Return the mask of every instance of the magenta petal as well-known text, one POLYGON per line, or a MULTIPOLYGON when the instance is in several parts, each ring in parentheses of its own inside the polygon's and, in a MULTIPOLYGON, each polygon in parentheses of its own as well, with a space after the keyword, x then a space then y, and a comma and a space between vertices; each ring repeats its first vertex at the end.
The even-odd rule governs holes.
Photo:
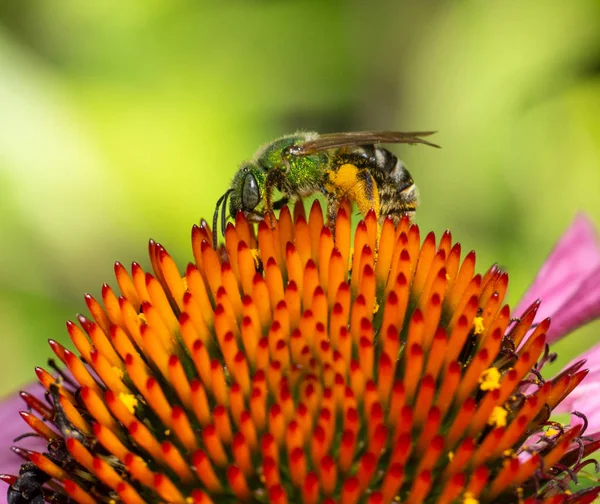
POLYGON ((588 360, 582 369, 589 369, 589 373, 575 389, 553 410, 558 413, 576 411, 578 411, 586 415, 589 423, 588 432, 594 432, 600 430, 600 342, 566 366, 567 367, 582 359, 588 360))
POLYGON ((552 324, 546 340, 550 343, 557 340, 575 328, 600 316, 600 243, 594 226, 587 216, 580 214, 575 219, 564 235, 560 239, 539 271, 535 279, 514 312, 519 317, 536 299, 543 299, 535 320, 539 322, 548 317, 552 317, 552 324))
MULTIPOLYGON (((0 401, 0 473, 18 475, 19 467, 25 461, 10 450, 10 446, 15 445, 25 448, 36 450, 45 450, 45 442, 38 437, 32 437, 26 438, 16 443, 12 442, 16 437, 31 430, 19 415, 19 411, 27 410, 26 405, 18 393, 7 397, 0 401)), ((40 398, 43 398, 43 387, 37 383, 24 389, 40 398)))

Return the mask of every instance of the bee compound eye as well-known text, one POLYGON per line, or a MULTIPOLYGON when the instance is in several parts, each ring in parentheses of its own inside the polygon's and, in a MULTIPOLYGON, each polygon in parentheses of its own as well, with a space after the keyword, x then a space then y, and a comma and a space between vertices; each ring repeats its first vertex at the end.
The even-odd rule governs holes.
POLYGON ((241 196, 243 209, 246 210, 252 210, 256 207, 260 200, 260 197, 258 185, 256 179, 253 174, 248 174, 245 178, 243 183, 241 196))

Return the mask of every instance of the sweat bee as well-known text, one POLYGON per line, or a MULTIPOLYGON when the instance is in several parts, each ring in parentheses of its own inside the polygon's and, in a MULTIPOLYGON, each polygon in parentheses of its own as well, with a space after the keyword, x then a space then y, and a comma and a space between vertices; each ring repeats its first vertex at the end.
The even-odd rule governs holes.
MULTIPOLYGON (((30 461, 21 464, 19 475, 10 486, 7 493, 7 504, 43 504, 47 502, 55 504, 60 504, 70 502, 66 496, 50 488, 46 488, 46 483, 53 478, 30 461)), ((70 423, 60 403, 59 396, 59 388, 55 385, 51 385, 49 390, 46 394, 53 407, 51 422, 59 429, 62 435, 50 440, 43 455, 53 464, 63 470, 71 468, 75 463, 70 453, 67 449, 65 439, 74 438, 86 444, 85 435, 70 423)), ((27 435, 16 438, 15 442, 27 435)))
POLYGON ((439 147, 423 138, 435 133, 431 131, 419 132, 387 132, 357 132, 322 134, 311 132, 301 132, 281 137, 260 148, 252 160, 244 162, 236 173, 228 190, 218 199, 213 218, 213 243, 216 248, 218 215, 221 210, 221 231, 224 235, 227 216, 227 203, 229 199, 229 216, 234 218, 238 211, 242 211, 250 221, 258 222, 291 200, 319 193, 328 197, 328 220, 333 223, 341 201, 347 199, 356 204, 363 216, 372 208, 380 219, 389 216, 396 220, 404 214, 413 215, 418 204, 418 192, 412 177, 402 162, 394 154, 378 145, 397 143, 422 144, 439 147), (275 189, 281 194, 281 198, 274 202, 275 189))

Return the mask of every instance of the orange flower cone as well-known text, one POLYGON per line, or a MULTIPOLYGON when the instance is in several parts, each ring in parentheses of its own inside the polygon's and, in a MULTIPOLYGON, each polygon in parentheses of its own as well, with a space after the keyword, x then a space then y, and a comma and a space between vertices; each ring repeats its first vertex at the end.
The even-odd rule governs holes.
POLYGON ((510 309, 504 302, 509 277, 495 265, 482 275, 475 273, 475 252, 463 255, 447 231, 438 242, 432 233, 422 238, 419 228, 403 219, 397 226, 387 219, 380 228, 372 212, 352 231, 348 207, 340 210, 333 233, 325 226, 320 204, 314 203, 307 219, 302 205, 282 210, 273 230, 265 221, 255 230, 241 214, 226 228, 225 245, 215 251, 207 224, 192 228, 193 261, 183 275, 163 246, 150 241, 151 274, 134 263, 130 272, 117 262, 115 270, 118 289, 104 285, 101 301, 85 296, 91 316, 66 325, 76 352, 50 340, 50 346, 66 369, 59 374, 36 370, 50 403, 23 393, 29 411, 21 414, 28 426, 48 444, 45 451, 16 450, 26 461, 19 476, 2 475, 9 486, 9 502, 24 502, 26 491, 52 502, 276 503, 528 503, 589 503, 600 493, 597 487, 573 494, 568 490, 581 458, 598 447, 584 437, 584 425, 562 426, 549 421, 550 413, 587 374, 579 365, 544 383, 535 365, 544 355, 549 319, 532 328, 538 305, 534 303, 509 331, 510 309), (543 442, 528 442, 535 433, 543 442))

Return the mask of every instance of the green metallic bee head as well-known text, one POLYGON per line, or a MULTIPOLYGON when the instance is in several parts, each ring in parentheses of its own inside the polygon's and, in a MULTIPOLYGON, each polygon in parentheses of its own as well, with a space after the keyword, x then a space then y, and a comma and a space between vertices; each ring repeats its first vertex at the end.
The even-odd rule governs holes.
POLYGON ((283 137, 267 144, 257 151, 253 160, 243 163, 236 173, 229 188, 217 202, 213 218, 213 241, 215 247, 217 242, 217 225, 219 209, 221 213, 221 231, 224 235, 227 216, 227 203, 229 199, 229 215, 234 219, 238 211, 242 211, 250 221, 256 221, 264 218, 264 200, 266 175, 268 171, 284 165, 286 149, 298 142, 307 138, 307 134, 295 134, 283 137))
POLYGON ((221 232, 224 236, 227 217, 227 203, 229 199, 229 215, 234 219, 239 210, 243 212, 250 218, 254 215, 263 217, 259 210, 263 201, 265 178, 265 173, 256 162, 247 162, 242 165, 235 175, 228 190, 221 196, 217 202, 213 218, 213 241, 216 247, 217 239, 217 225, 219 210, 221 211, 221 232))
POLYGON ((242 211, 247 214, 257 213, 257 208, 263 200, 265 179, 265 174, 259 165, 253 162, 247 162, 237 171, 232 181, 230 188, 229 214, 234 219, 238 211, 242 211))

